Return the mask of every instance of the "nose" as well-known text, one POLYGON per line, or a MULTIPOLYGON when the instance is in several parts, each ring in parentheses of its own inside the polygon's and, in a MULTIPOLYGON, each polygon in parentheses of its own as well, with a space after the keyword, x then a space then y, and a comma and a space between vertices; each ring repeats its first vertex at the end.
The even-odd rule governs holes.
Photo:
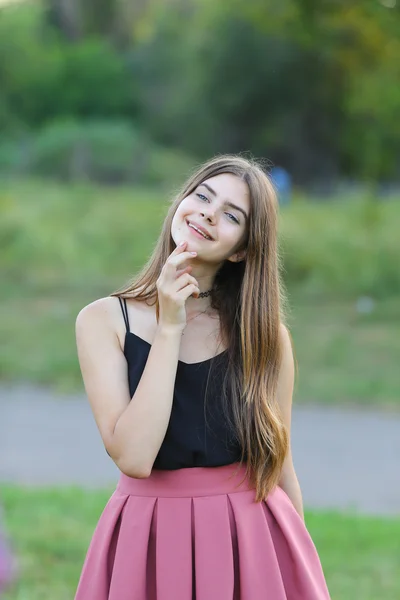
POLYGON ((215 211, 210 210, 208 211, 204 211, 204 210, 200 213, 201 215, 201 216, 205 218, 209 221, 213 223, 215 222, 215 211))

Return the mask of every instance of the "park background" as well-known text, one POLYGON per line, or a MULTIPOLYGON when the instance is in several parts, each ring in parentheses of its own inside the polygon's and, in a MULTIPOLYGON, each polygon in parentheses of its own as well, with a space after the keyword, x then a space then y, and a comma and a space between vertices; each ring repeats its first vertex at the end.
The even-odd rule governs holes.
MULTIPOLYGON (((331 405, 399 412, 400 238, 400 18, 397 0, 332 1, 296 0, 56 0, 4 2, 0 2, 0 219, 2 292, 0 318, 2 344, 0 370, 2 383, 47 386, 57 394, 83 390, 74 339, 74 321, 82 306, 119 288, 143 265, 156 242, 168 204, 180 184, 201 161, 219 153, 246 153, 287 170, 291 179, 290 194, 281 195, 280 242, 290 309, 288 319, 299 367, 294 400, 296 405, 331 405)), ((71 599, 93 528, 109 495, 109 490, 29 489, 9 484, 1 486, 6 525, 21 562, 21 575, 6 599, 71 599)), ((372 518, 306 509, 307 525, 319 551, 333 599, 338 600, 393 600, 400 596, 400 518, 372 518)))

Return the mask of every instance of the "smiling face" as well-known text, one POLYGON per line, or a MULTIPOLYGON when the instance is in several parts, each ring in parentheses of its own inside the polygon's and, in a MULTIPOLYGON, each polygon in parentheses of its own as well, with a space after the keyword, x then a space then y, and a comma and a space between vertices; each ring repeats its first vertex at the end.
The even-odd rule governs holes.
POLYGON ((247 184, 235 175, 228 173, 223 173, 205 180, 202 184, 198 185, 192 193, 182 200, 173 218, 171 232, 172 237, 176 245, 185 239, 188 243, 187 250, 198 252, 198 258, 218 262, 228 259, 237 260, 244 257, 244 253, 236 254, 236 250, 243 241, 247 231, 250 208, 249 190, 247 184), (201 229, 213 239, 208 239, 194 229, 194 227, 201 229))

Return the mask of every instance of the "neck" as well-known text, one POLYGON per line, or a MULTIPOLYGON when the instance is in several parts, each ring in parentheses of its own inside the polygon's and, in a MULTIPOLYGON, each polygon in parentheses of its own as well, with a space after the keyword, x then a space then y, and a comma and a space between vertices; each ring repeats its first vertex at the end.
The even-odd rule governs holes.
MULTIPOLYGON (((211 307, 211 296, 209 295, 205 297, 198 297, 198 298, 191 296, 186 300, 186 306, 188 313, 192 314, 201 312, 205 311, 211 307)), ((202 292, 207 291, 206 289, 202 292)))
MULTIPOLYGON (((205 293, 212 289, 215 276, 215 272, 206 271, 202 266, 194 263, 192 271, 190 273, 197 281, 201 293, 205 293)), ((211 294, 197 297, 190 296, 186 301, 186 306, 189 312, 192 314, 196 312, 201 312, 211 306, 211 294)))

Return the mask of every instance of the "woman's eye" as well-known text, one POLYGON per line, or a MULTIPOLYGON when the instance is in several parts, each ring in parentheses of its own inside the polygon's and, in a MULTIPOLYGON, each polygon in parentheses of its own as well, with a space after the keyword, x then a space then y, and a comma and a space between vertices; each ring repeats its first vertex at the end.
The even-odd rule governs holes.
POLYGON ((197 195, 199 198, 203 198, 207 200, 207 197, 200 193, 197 193, 197 195))
MULTIPOLYGON (((230 219, 239 224, 239 220, 231 213, 226 213, 229 217, 230 219)), ((209 200, 208 199, 208 198, 202 194, 200 193, 196 193, 197 196, 201 199, 209 200)))

